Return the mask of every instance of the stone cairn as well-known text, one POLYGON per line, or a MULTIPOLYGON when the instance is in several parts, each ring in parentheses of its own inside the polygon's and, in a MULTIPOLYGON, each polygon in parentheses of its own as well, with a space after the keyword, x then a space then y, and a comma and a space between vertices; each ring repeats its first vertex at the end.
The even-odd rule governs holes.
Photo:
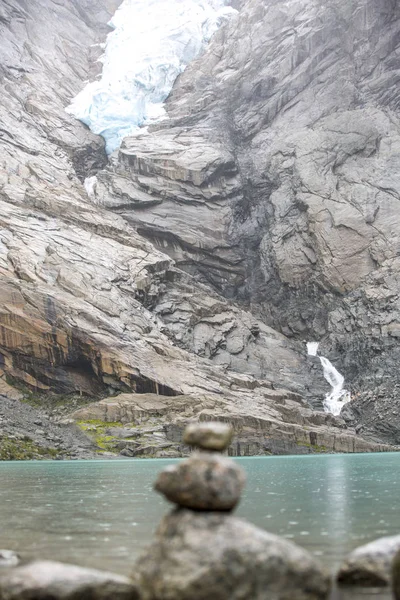
MULTIPOLYGON (((221 423, 190 424, 184 432, 184 442, 196 449, 189 459, 167 467, 159 475, 154 488, 176 506, 161 522, 154 541, 137 561, 131 578, 105 572, 49 561, 39 561, 18 567, 19 557, 12 551, 0 550, 0 584, 0 600, 278 600, 327 600, 330 590, 330 576, 308 552, 289 541, 267 532, 231 515, 232 511, 239 502, 245 481, 245 473, 233 460, 219 454, 228 448, 232 438, 232 431, 229 425, 221 423)), ((394 599, 400 600, 400 535, 378 540, 354 551, 346 560, 339 573, 339 581, 349 584, 393 585, 394 599)))
POLYGON ((184 442, 196 449, 189 459, 166 467, 159 475, 154 488, 177 506, 164 517, 157 531, 155 540, 139 559, 134 567, 133 580, 140 592, 142 600, 267 600, 325 600, 330 590, 329 576, 309 553, 286 540, 258 528, 230 514, 239 502, 246 478, 243 469, 231 459, 220 454, 230 445, 233 431, 228 424, 207 422, 188 425, 184 434, 184 442))
POLYGON ((232 430, 230 426, 222 423, 189 424, 184 433, 184 443, 200 450, 193 453, 189 459, 181 462, 177 465, 168 466, 159 475, 154 488, 175 505, 189 509, 203 511, 230 511, 238 504, 245 482, 245 472, 230 459, 217 453, 225 450, 230 444, 232 437, 232 430))

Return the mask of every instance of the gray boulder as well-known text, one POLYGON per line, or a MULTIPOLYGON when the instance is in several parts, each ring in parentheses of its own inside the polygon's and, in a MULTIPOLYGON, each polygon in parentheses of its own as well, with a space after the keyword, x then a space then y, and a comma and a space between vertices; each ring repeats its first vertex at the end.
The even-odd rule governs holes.
POLYGON ((330 586, 329 577, 311 555, 291 542, 259 529, 241 519, 220 513, 202 513, 179 509, 164 517, 158 529, 155 540, 139 559, 135 566, 133 577, 135 583, 141 588, 142 600, 321 600, 327 598, 330 586))
POLYGON ((11 550, 4 549, 0 549, 0 567, 13 567, 18 565, 20 561, 20 559, 19 555, 15 552, 11 550))
POLYGON ((242 469, 230 459, 218 455, 202 452, 204 453, 194 453, 191 458, 176 465, 171 465, 165 468, 159 475, 155 484, 155 489, 166 496, 168 500, 179 505, 196 510, 230 511, 235 507, 239 500, 245 481, 245 475, 242 469))
POLYGON ((356 549, 345 559, 340 568, 338 575, 338 581, 347 585, 378 586, 386 586, 390 584, 391 578, 392 563, 396 553, 400 551, 400 535, 380 538, 356 549))
POLYGON ((219 422, 207 422, 205 423, 194 423, 187 426, 184 435, 184 443, 206 450, 223 451, 228 447, 232 439, 233 433, 232 427, 227 424, 219 422))
POLYGON ((128 578, 114 574, 51 561, 40 561, 24 566, 15 568, 0 578, 0 600, 112 600, 136 600, 139 596, 135 587, 128 578))

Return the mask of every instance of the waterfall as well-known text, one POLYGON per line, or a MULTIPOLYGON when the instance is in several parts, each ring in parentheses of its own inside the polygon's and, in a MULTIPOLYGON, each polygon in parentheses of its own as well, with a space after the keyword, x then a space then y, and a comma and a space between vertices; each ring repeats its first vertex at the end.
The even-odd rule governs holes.
POLYGON ((308 355, 313 356, 318 356, 323 368, 323 373, 326 380, 330 385, 332 389, 326 396, 323 403, 325 411, 335 415, 339 415, 344 405, 350 401, 351 397, 349 392, 343 388, 344 382, 344 377, 337 370, 327 358, 318 355, 318 351, 319 343, 315 342, 308 342, 307 347, 308 355))
POLYGON ((308 341, 307 346, 308 355, 313 356, 317 356, 317 355, 319 344, 318 342, 309 342, 308 341))
POLYGON ((97 178, 96 176, 92 176, 85 179, 84 184, 85 189, 90 199, 94 200, 95 196, 95 190, 97 182, 97 178))

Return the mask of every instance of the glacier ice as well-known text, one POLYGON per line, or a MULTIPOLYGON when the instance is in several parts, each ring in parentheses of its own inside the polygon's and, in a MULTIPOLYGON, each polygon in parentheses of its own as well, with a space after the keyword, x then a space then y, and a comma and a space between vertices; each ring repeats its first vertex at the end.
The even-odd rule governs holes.
POLYGON ((101 79, 90 83, 77 95, 66 110, 87 125, 94 133, 102 135, 106 141, 106 149, 109 154, 119 146, 123 137, 134 134, 139 127, 166 117, 163 103, 171 90, 175 80, 190 62, 199 55, 213 34, 224 21, 238 11, 227 5, 227 0, 124 0, 109 24, 114 29, 108 36, 102 61, 103 67, 101 79))

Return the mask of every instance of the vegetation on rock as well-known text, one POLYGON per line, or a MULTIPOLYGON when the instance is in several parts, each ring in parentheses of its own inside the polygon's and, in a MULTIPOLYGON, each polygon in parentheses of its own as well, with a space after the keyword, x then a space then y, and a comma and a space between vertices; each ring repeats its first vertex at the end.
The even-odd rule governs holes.
POLYGON ((56 448, 43 447, 37 444, 33 441, 27 438, 21 439, 14 439, 8 435, 4 437, 0 438, 0 460, 28 460, 37 459, 35 460, 51 459, 55 458, 59 453, 56 448))
POLYGON ((107 433, 107 430, 111 427, 123 427, 122 423, 116 422, 107 422, 95 419, 82 421, 77 421, 77 425, 93 440, 99 449, 99 453, 106 452, 112 452, 118 455, 119 451, 116 446, 118 439, 114 436, 107 433))

